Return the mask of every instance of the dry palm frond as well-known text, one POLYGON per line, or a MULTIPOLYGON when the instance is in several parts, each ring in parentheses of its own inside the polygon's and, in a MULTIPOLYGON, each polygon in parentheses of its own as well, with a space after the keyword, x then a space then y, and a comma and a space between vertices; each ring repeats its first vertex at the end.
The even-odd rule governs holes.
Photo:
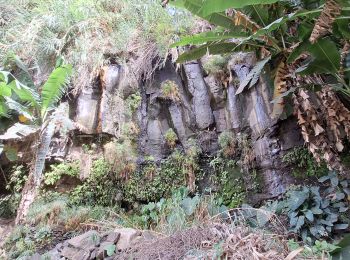
POLYGON ((318 94, 323 105, 321 108, 326 119, 325 120, 329 129, 330 129, 336 142, 335 146, 340 153, 344 147, 342 141, 342 139, 346 136, 349 140, 350 136, 350 112, 337 97, 335 92, 331 88, 330 86, 325 86, 318 94))
POLYGON ((335 0, 327 0, 321 14, 317 20, 314 27, 309 40, 310 40, 311 43, 314 43, 321 37, 332 31, 332 26, 334 21, 336 17, 340 15, 341 9, 341 7, 339 3, 335 0))
POLYGON ((279 64, 277 68, 276 75, 274 81, 274 92, 273 99, 278 99, 276 98, 280 97, 279 100, 274 103, 273 110, 273 116, 276 117, 280 116, 283 111, 284 107, 284 101, 283 97, 281 97, 287 90, 287 78, 289 74, 289 71, 287 66, 283 60, 279 63, 279 64))
POLYGON ((323 159, 325 161, 330 169, 334 169, 343 172, 343 167, 341 164, 337 151, 341 148, 339 143, 333 141, 335 136, 330 136, 329 132, 335 132, 329 129, 333 127, 333 126, 327 123, 327 119, 334 123, 332 104, 325 101, 329 96, 324 95, 326 91, 333 91, 329 89, 326 89, 321 92, 321 99, 326 99, 324 100, 319 100, 315 94, 313 97, 313 93, 306 91, 308 90, 299 89, 293 96, 295 114, 297 117, 298 123, 301 128, 301 132, 304 140, 307 145, 309 150, 313 155, 316 161, 320 163, 323 159), (332 118, 329 117, 330 114, 332 118))
POLYGON ((248 16, 241 12, 236 10, 234 10, 235 15, 234 18, 234 24, 236 25, 240 25, 249 30, 253 32, 254 34, 258 29, 262 28, 260 26, 248 17, 248 16))

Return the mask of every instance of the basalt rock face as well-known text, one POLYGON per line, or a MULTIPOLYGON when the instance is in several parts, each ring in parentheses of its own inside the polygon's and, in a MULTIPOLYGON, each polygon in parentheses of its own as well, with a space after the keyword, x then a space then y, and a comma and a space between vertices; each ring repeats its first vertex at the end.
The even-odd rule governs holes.
POLYGON ((158 160, 166 158, 171 152, 165 137, 168 130, 172 128, 178 136, 177 146, 185 150, 195 141, 205 154, 214 155, 218 150, 218 136, 225 131, 230 131, 236 134, 245 133, 249 135, 256 160, 255 164, 265 183, 266 193, 276 197, 293 181, 281 160, 281 156, 288 150, 303 143, 295 121, 291 118, 278 122, 272 119, 272 85, 267 73, 262 75, 256 85, 236 95, 237 88, 253 67, 256 61, 254 54, 244 54, 240 53, 232 56, 228 66, 231 74, 230 82, 225 84, 212 75, 205 75, 204 71, 200 62, 195 61, 176 67, 169 60, 162 69, 156 71, 153 80, 140 84, 139 90, 141 98, 141 103, 135 115, 131 118, 127 119, 120 107, 127 97, 120 94, 122 78, 128 76, 121 73, 121 67, 114 65, 104 68, 103 76, 104 80, 98 84, 90 86, 82 92, 78 98, 76 120, 85 134, 104 133, 118 137, 118 132, 122 124, 128 120, 133 120, 139 127, 138 144, 138 152, 140 161, 147 156, 151 156, 158 160), (164 90, 164 84, 172 83, 171 95, 166 94, 164 90))

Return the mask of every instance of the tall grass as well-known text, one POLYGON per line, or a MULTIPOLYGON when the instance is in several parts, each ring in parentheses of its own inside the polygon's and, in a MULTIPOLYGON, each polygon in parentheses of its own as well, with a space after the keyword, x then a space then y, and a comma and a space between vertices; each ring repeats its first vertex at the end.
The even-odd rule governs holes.
POLYGON ((77 90, 89 84, 98 73, 101 66, 113 60, 119 63, 127 63, 136 81, 143 77, 147 79, 155 68, 161 64, 161 57, 165 57, 169 45, 179 33, 189 30, 192 24, 190 16, 185 12, 163 9, 158 0, 17 0, 0 0, 0 66, 8 60, 9 54, 14 53, 30 64, 31 71, 36 77, 39 82, 45 79, 59 57, 63 57, 66 61, 75 67, 74 85, 77 90))

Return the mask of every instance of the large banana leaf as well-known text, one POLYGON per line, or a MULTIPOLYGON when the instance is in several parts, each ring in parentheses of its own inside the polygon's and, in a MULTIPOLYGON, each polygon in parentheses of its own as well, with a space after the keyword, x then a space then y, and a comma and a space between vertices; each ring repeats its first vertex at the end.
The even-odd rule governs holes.
POLYGON ((308 41, 306 41, 293 51, 288 58, 288 62, 292 62, 303 53, 308 53, 313 57, 309 63, 298 69, 297 73, 298 71, 302 75, 308 75, 314 73, 329 73, 333 74, 337 73, 340 67, 340 53, 337 48, 336 44, 331 40, 327 38, 319 39, 315 44, 312 44, 308 41))
POLYGON ((4 101, 2 100, 0 100, 0 118, 2 117, 6 117, 10 116, 8 114, 8 108, 4 101))
POLYGON ((72 65, 63 65, 63 66, 56 68, 50 75, 43 87, 41 95, 42 103, 41 111, 41 115, 44 120, 48 111, 53 105, 61 99, 65 92, 68 86, 69 80, 72 73, 72 65))
POLYGON ((242 32, 241 28, 237 27, 234 31, 226 32, 216 32, 212 31, 184 37, 179 41, 171 45, 170 47, 183 46, 190 45, 188 44, 197 45, 214 41, 220 41, 235 38, 240 38, 245 37, 248 35, 246 33, 242 32))
POLYGON ((31 112, 28 110, 27 106, 23 105, 8 97, 5 97, 7 107, 10 109, 15 111, 19 113, 18 114, 25 116, 27 119, 31 120, 35 119, 34 118, 31 112))
POLYGON ((196 15, 206 20, 211 23, 222 27, 227 29, 234 30, 235 26, 232 18, 227 16, 222 12, 214 12, 208 15, 204 15, 201 8, 202 6, 202 0, 174 0, 176 1, 171 1, 170 4, 175 6, 184 8, 188 10, 195 15, 196 15))
MULTIPOLYGON (((242 8, 246 6, 255 5, 266 4, 270 4, 278 2, 280 0, 243 0, 245 1, 239 0, 204 0, 202 4, 201 11, 205 17, 212 13, 225 11, 226 9, 233 8, 242 8)), ((192 0, 187 0, 190 1, 192 0)))
POLYGON ((191 50, 184 53, 180 55, 176 62, 181 63, 188 61, 196 60, 207 54, 215 55, 216 54, 230 53, 231 52, 237 47, 237 44, 233 43, 209 43, 211 44, 206 44, 200 47, 191 50))
POLYGON ((32 89, 23 84, 16 79, 13 79, 8 85, 11 89, 12 91, 16 93, 20 100, 24 102, 30 102, 30 104, 36 107, 39 107, 39 97, 37 93, 32 89))

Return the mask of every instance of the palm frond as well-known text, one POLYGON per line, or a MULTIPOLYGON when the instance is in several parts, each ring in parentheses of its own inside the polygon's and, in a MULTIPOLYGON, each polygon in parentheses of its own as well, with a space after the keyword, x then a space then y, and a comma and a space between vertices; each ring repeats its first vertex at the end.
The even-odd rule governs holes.
POLYGON ((41 111, 41 115, 44 120, 48 111, 53 105, 61 99, 64 94, 66 90, 68 85, 69 79, 72 73, 72 65, 63 65, 63 66, 56 68, 50 75, 43 87, 41 95, 42 103, 41 111))

